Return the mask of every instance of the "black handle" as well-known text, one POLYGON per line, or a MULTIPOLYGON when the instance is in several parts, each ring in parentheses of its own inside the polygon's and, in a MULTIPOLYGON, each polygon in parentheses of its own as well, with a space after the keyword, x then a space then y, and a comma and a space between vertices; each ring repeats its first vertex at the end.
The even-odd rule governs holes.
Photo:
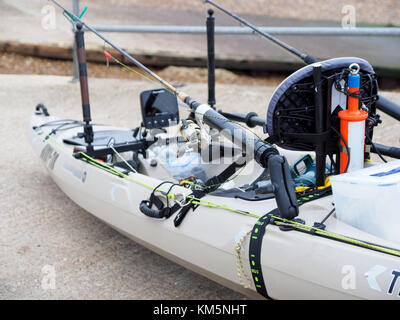
POLYGON ((47 109, 45 105, 41 104, 39 104, 36 107, 36 111, 38 112, 40 111, 47 117, 51 115, 49 114, 47 109))
POLYGON ((379 95, 379 98, 376 104, 378 109, 389 115, 394 118, 400 121, 400 105, 388 99, 381 95, 379 95))
POLYGON ((141 212, 147 216, 152 218, 161 219, 165 217, 165 214, 164 209, 158 210, 160 209, 151 209, 150 206, 150 202, 145 200, 141 202, 139 208, 141 212))
POLYGON ((268 163, 271 178, 271 182, 274 187, 274 192, 277 204, 277 206, 281 216, 286 219, 291 220, 298 216, 299 208, 295 192, 295 187, 293 181, 291 177, 289 166, 287 161, 285 157, 278 155, 274 155, 269 158, 268 163))

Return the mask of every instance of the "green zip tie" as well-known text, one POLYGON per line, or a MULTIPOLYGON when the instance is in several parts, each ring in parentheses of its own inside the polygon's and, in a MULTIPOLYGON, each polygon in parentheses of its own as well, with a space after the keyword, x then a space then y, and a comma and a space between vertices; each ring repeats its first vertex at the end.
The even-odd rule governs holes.
MULTIPOLYGON (((85 7, 81 13, 78 18, 81 19, 86 12, 88 8, 86 5, 85 7)), ((78 20, 69 13, 70 12, 64 11, 64 13, 68 15, 71 19, 71 20, 76 21, 78 20)))

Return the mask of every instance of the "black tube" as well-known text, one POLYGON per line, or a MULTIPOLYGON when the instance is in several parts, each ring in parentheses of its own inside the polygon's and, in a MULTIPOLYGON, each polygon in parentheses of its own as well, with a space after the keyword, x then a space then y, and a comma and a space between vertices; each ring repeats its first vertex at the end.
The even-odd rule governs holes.
POLYGON ((396 119, 400 121, 400 105, 388 99, 381 95, 379 95, 379 98, 377 102, 377 108, 383 112, 396 119))
POLYGON ((382 155, 391 157, 396 159, 400 159, 400 148, 393 147, 380 144, 376 143, 374 143, 375 146, 378 151, 374 150, 374 148, 370 148, 372 153, 376 153, 380 152, 381 154, 382 155))
POLYGON ((228 119, 236 122, 240 122, 245 123, 248 127, 253 128, 259 126, 264 127, 266 123, 265 119, 258 116, 256 113, 252 112, 247 114, 239 113, 226 113, 220 110, 219 109, 219 113, 228 119))
POLYGON ((81 94, 82 101, 83 121, 87 122, 91 121, 90 107, 88 87, 87 70, 87 65, 85 48, 84 33, 82 24, 78 23, 76 26, 75 36, 78 52, 79 71, 81 94))
MULTIPOLYGON (((322 85, 322 64, 315 64, 313 67, 313 77, 315 89, 314 91, 315 101, 315 113, 316 133, 320 134, 324 132, 324 112, 323 108, 322 85)), ((317 186, 325 186, 325 168, 326 164, 325 143, 323 142, 318 142, 316 145, 316 182, 317 186)))
POLYGON ((206 24, 207 28, 207 32, 208 64, 208 103, 213 109, 216 103, 215 90, 215 19, 213 15, 214 11, 210 8, 208 11, 209 16, 207 18, 206 24))
POLYGON ((252 133, 243 129, 243 128, 229 120, 211 108, 204 112, 203 121, 208 125, 213 128, 217 129, 223 135, 237 145, 241 145, 243 149, 249 152, 253 153, 256 160, 262 167, 267 168, 268 166, 268 159, 271 155, 275 155, 279 154, 276 148, 272 145, 268 144, 261 140, 252 133))

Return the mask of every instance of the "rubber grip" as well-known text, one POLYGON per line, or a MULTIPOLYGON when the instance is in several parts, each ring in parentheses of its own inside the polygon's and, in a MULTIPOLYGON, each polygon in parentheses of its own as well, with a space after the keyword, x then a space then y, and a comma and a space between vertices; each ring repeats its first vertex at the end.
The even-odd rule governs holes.
POLYGON ((153 218, 160 219, 164 218, 164 210, 152 209, 149 206, 149 201, 144 200, 144 201, 141 202, 139 208, 142 213, 149 217, 153 218))

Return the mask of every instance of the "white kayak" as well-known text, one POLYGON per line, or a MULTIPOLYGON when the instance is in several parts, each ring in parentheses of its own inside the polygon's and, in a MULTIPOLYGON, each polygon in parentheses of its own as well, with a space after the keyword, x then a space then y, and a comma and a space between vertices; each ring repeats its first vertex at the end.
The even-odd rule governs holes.
MULTIPOLYGON (((247 200, 243 197, 230 195, 229 190, 236 190, 247 183, 251 184, 264 170, 254 162, 252 171, 245 173, 247 167, 221 188, 223 192, 207 194, 198 201, 196 210, 190 210, 179 226, 174 226, 174 219, 179 211, 173 213, 170 218, 156 219, 147 216, 138 209, 143 200, 148 200, 152 191, 164 181, 174 179, 157 158, 145 158, 139 154, 137 171, 120 165, 127 162, 114 157, 110 160, 88 158, 69 140, 82 132, 82 123, 44 115, 43 112, 36 112, 29 120, 28 129, 33 148, 40 157, 54 181, 72 201, 126 236, 169 259, 232 289, 254 298, 263 298, 259 293, 262 288, 265 297, 276 299, 399 299, 400 283, 399 277, 400 245, 365 232, 341 221, 334 214, 324 221, 325 229, 314 228, 314 223, 323 221, 333 209, 331 194, 306 203, 300 207, 300 214, 294 222, 281 218, 273 211, 277 206, 274 198, 247 200), (260 249, 256 257, 249 252, 252 238, 260 249), (74 157, 74 151, 81 154, 80 158, 74 157)), ((191 193, 187 185, 175 185, 170 191, 171 185, 165 184, 157 189, 176 196, 169 199, 172 204, 184 205, 183 199, 191 193)), ((97 133, 132 132, 128 129, 93 125, 94 137, 97 133)), ((283 151, 291 163, 302 153, 283 151)))

